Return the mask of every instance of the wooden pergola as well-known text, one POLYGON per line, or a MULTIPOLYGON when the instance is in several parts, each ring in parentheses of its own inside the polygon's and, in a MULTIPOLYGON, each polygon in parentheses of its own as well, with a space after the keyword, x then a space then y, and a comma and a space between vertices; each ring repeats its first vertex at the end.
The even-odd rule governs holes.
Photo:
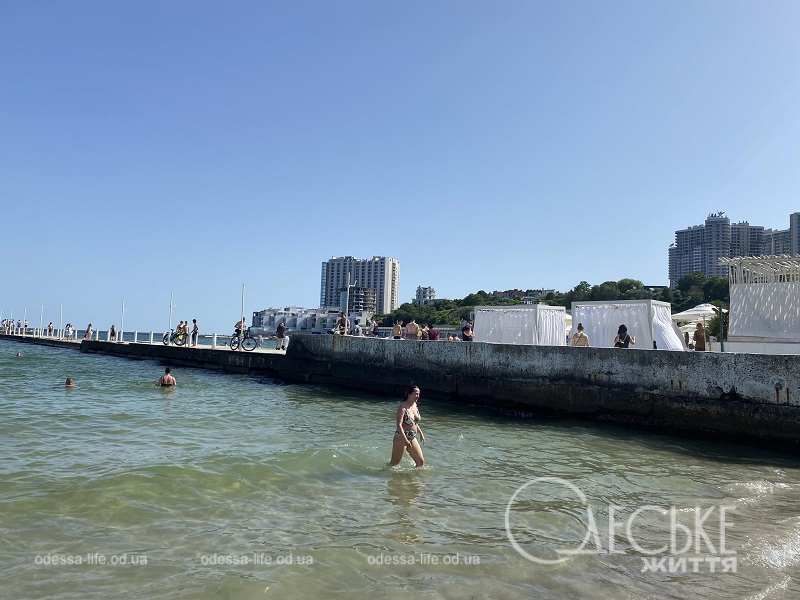
POLYGON ((720 264, 728 267, 729 275, 729 281, 730 285, 787 282, 800 282, 800 256, 768 256, 723 258, 719 259, 720 264))

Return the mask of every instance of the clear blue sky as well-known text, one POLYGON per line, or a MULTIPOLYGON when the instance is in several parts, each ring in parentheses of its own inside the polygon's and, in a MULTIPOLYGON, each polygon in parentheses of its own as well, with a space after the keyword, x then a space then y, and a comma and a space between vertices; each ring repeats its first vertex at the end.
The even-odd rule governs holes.
POLYGON ((248 284, 247 312, 269 306, 318 304, 320 262, 332 255, 392 255, 401 262, 401 297, 409 300, 418 284, 433 285, 443 297, 459 297, 478 289, 550 287, 566 290, 583 278, 593 283, 630 276, 654 285, 667 282, 667 247, 676 228, 702 222, 708 211, 727 210, 732 219, 787 228, 789 212, 800 208, 800 2, 741 2, 716 0, 697 2, 236 2, 5 2, 0 5, 0 205, 2 209, 0 310, 18 316, 26 305, 37 323, 41 302, 52 319, 63 301, 67 318, 78 325, 119 323, 119 301, 127 299, 126 329, 165 327, 170 289, 175 291, 178 318, 198 318, 204 330, 227 330, 238 315, 241 282, 248 284))

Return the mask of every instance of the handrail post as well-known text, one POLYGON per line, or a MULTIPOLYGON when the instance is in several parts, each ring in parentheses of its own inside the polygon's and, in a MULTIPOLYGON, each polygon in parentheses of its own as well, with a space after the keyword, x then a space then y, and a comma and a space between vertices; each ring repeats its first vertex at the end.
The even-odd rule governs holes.
POLYGON ((149 344, 153 345, 154 333, 152 330, 150 333, 149 340, 149 344))
POLYGON ((214 333, 212 339, 212 349, 216 349, 217 345, 217 335, 218 334, 214 333))

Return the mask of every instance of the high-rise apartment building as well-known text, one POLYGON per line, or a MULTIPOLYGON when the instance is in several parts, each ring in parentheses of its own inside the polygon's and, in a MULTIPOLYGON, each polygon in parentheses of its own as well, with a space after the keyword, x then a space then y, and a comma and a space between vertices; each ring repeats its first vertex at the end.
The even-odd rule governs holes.
POLYGON ((351 286, 374 289, 375 294, 375 312, 382 314, 388 314, 399 306, 399 260, 389 257, 374 257, 366 259, 360 259, 349 256, 344 257, 334 257, 322 263, 321 276, 320 307, 333 307, 340 306, 341 298, 341 290, 351 286))
POLYGON ((708 216, 704 224, 690 227, 675 232, 675 242, 668 248, 668 264, 670 285, 674 287, 681 278, 693 272, 700 272, 708 276, 727 276, 727 269, 719 265, 719 259, 723 257, 800 254, 800 211, 790 215, 790 227, 786 230, 773 230, 743 222, 731 224, 729 218, 721 211, 708 216))

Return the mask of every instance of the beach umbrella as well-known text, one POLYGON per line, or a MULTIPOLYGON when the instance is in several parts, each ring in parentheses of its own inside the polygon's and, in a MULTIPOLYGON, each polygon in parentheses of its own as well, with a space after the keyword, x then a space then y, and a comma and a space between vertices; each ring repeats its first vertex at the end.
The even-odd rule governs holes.
MULTIPOLYGON (((717 314, 718 308, 712 304, 708 303, 704 303, 695 307, 679 313, 672 314, 671 317, 673 321, 703 321, 712 319, 717 314)), ((723 309, 723 312, 728 312, 727 310, 723 309)))

